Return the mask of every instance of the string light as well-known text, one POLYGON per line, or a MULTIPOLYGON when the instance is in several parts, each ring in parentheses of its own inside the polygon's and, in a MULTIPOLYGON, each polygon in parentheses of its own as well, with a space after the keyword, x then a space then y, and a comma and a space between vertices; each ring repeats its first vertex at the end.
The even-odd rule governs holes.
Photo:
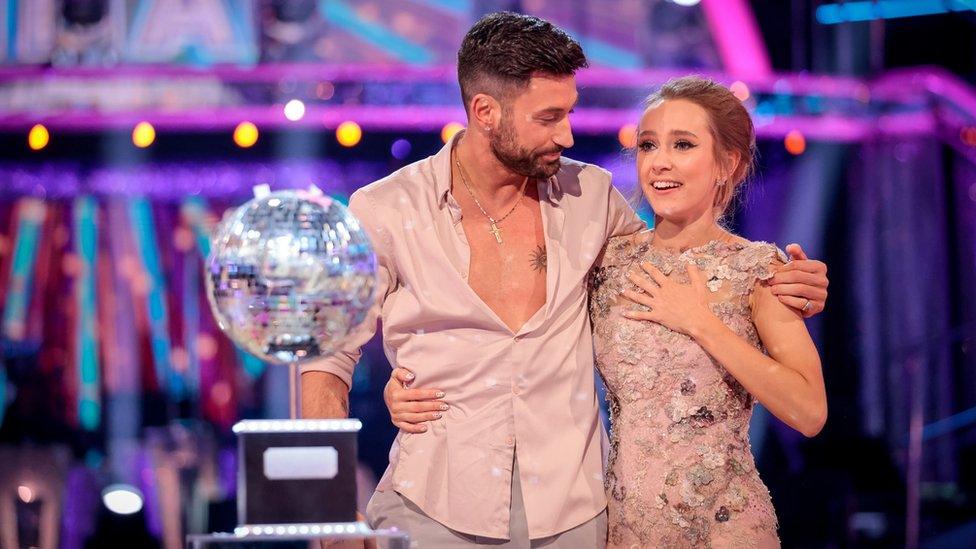
POLYGON ((361 141, 362 135, 362 129, 358 124, 352 121, 347 121, 340 124, 336 130, 336 139, 343 147, 352 147, 356 145, 361 141))
POLYGON ((464 129, 463 125, 457 122, 452 121, 447 124, 442 128, 441 135, 442 142, 446 144, 455 134, 464 129))
POLYGON ((631 149, 636 146, 636 133, 637 129, 635 124, 627 124, 620 128, 618 132, 618 142, 625 148, 631 149))
POLYGON ((147 148, 154 142, 156 135, 154 127, 148 122, 142 121, 135 126, 132 133, 132 140, 135 146, 142 148, 147 148))
POLYGON ((38 151, 44 148, 49 144, 50 138, 50 134, 47 128, 41 124, 35 124, 29 132, 28 139, 29 147, 33 150, 38 151))
POLYGON ((239 146, 243 148, 248 148, 252 146, 257 142, 259 135, 257 127, 252 123, 248 121, 245 121, 238 124, 233 133, 233 141, 239 146))
POLYGON ((784 146, 789 153, 795 155, 800 155, 806 150, 806 140, 802 133, 797 130, 791 130, 786 136, 784 140, 784 146))

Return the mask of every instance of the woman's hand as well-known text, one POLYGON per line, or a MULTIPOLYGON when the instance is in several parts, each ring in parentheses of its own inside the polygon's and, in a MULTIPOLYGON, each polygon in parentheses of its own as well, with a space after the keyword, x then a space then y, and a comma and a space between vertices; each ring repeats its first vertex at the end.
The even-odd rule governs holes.
POLYGON ((409 389, 405 387, 415 378, 414 374, 403 368, 395 368, 392 372, 390 379, 384 389, 384 399, 394 425, 403 431, 409 433, 424 433, 427 429, 426 422, 439 419, 442 413, 450 407, 442 400, 445 395, 443 391, 436 389, 409 389))
POLYGON ((687 264, 687 271, 690 281, 689 285, 680 284, 671 280, 649 263, 641 263, 642 273, 632 272, 627 275, 628 279, 638 287, 638 291, 628 290, 622 291, 622 296, 638 304, 648 307, 649 311, 626 310, 622 315, 629 319, 653 321, 663 325, 670 329, 693 337, 696 332, 708 322, 717 319, 708 306, 708 291, 697 265, 687 264))

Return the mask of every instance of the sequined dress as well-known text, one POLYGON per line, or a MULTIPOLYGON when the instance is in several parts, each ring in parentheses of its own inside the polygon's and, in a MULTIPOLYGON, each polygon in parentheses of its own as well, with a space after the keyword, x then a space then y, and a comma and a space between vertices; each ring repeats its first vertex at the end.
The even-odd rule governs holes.
POLYGON ((590 308, 597 365, 605 383, 611 418, 611 447, 605 485, 608 497, 608 547, 778 547, 777 521, 768 490, 758 477, 747 433, 755 399, 692 339, 653 322, 624 319, 620 311, 642 307, 618 296, 621 290, 635 288, 624 276, 647 260, 672 279, 688 284, 685 264, 695 261, 712 295, 711 309, 732 330, 758 348, 763 348, 752 320, 749 298, 754 288, 772 275, 770 267, 785 260, 785 256, 772 244, 713 242, 680 253, 651 246, 652 230, 637 235, 612 238, 589 278, 590 308))

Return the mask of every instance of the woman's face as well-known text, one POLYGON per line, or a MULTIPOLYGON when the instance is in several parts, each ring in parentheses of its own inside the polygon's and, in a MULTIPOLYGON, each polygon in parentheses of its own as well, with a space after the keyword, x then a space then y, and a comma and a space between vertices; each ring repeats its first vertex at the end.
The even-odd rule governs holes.
POLYGON ((659 101, 647 108, 641 118, 637 132, 637 160, 638 178, 644 194, 656 215, 670 221, 692 221, 713 210, 718 181, 724 180, 723 172, 716 159, 714 143, 706 111, 695 103, 681 99, 659 101))

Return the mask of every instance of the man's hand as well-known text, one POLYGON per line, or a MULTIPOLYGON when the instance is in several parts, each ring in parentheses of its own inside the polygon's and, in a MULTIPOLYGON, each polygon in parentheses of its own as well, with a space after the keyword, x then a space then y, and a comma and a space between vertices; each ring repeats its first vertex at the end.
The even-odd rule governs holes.
POLYGON ((409 389, 405 387, 414 380, 414 374, 403 368, 394 368, 390 379, 384 389, 384 399, 391 416, 392 423, 401 430, 408 433, 424 433, 427 429, 426 422, 436 420, 450 407, 442 400, 445 395, 442 391, 435 389, 409 389))
POLYGON ((829 282, 827 278, 827 267, 825 263, 815 260, 810 260, 799 245, 794 243, 787 246, 786 251, 790 257, 790 262, 778 268, 775 274, 769 281, 771 291, 780 301, 801 313, 804 318, 809 318, 818 314, 824 310, 827 297, 827 289, 829 282))

